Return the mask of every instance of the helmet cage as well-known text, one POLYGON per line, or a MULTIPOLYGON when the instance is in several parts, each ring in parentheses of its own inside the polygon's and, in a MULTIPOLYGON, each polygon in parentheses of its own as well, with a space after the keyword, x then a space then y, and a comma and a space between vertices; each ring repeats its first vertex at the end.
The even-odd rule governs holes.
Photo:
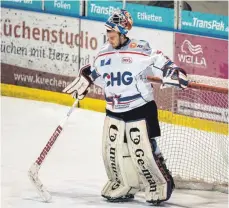
POLYGON ((132 28, 132 19, 129 13, 125 10, 118 10, 114 12, 111 17, 107 20, 105 25, 108 29, 109 30, 114 30, 121 33, 121 34, 126 35, 130 29, 130 24, 132 28))

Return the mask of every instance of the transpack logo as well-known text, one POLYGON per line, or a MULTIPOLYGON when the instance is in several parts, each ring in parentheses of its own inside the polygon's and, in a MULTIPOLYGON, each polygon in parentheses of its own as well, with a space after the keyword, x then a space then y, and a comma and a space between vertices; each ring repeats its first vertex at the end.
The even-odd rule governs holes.
POLYGON ((204 56, 203 50, 201 45, 193 45, 190 41, 186 39, 182 44, 181 47, 181 53, 178 53, 178 57, 179 61, 190 65, 206 68, 207 66, 206 60, 204 56))
POLYGON ((90 4, 91 7, 90 12, 93 13, 97 14, 110 15, 114 12, 112 11, 119 9, 119 7, 109 6, 101 6, 97 4, 93 3, 90 4))

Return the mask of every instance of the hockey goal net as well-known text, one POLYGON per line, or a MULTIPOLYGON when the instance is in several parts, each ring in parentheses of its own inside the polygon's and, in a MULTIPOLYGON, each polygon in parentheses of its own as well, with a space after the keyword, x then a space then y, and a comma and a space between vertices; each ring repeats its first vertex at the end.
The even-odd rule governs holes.
POLYGON ((153 82, 155 98, 159 111, 159 117, 162 136, 156 140, 166 160, 166 164, 174 177, 176 184, 176 188, 200 189, 207 190, 215 190, 228 193, 228 149, 229 145, 228 134, 228 88, 196 83, 191 83, 188 89, 184 90, 180 90, 168 88, 160 90, 158 81, 152 78, 153 82))

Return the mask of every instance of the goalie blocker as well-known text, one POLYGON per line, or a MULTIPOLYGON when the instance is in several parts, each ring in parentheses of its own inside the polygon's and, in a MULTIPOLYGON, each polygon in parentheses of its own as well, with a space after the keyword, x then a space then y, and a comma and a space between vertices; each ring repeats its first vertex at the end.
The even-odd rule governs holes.
POLYGON ((144 191, 145 195, 146 201, 154 204, 158 204, 169 199, 175 186, 171 175, 165 164, 165 162, 156 144, 155 137, 160 136, 160 129, 158 121, 156 102, 152 101, 145 105, 136 109, 121 113, 114 113, 107 110, 107 115, 104 123, 103 136, 103 158, 108 178, 108 181, 102 191, 102 196, 106 198, 110 201, 125 201, 133 198, 135 193, 139 191, 144 191))

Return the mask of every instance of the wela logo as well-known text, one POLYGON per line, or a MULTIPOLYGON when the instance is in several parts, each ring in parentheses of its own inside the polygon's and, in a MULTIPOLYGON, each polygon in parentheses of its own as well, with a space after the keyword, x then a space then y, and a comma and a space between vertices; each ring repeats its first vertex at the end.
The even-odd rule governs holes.
POLYGON ((180 62, 181 62, 195 66, 202 67, 206 68, 207 66, 206 60, 204 56, 202 46, 200 45, 192 45, 192 43, 188 40, 186 40, 182 43, 181 48, 181 52, 183 53, 178 53, 178 58, 180 62))
POLYGON ((119 86, 123 84, 124 85, 129 85, 133 82, 132 73, 127 71, 123 72, 124 73, 119 72, 115 73, 111 72, 110 74, 106 73, 103 74, 103 79, 105 79, 107 86, 115 86, 115 85, 119 86))

